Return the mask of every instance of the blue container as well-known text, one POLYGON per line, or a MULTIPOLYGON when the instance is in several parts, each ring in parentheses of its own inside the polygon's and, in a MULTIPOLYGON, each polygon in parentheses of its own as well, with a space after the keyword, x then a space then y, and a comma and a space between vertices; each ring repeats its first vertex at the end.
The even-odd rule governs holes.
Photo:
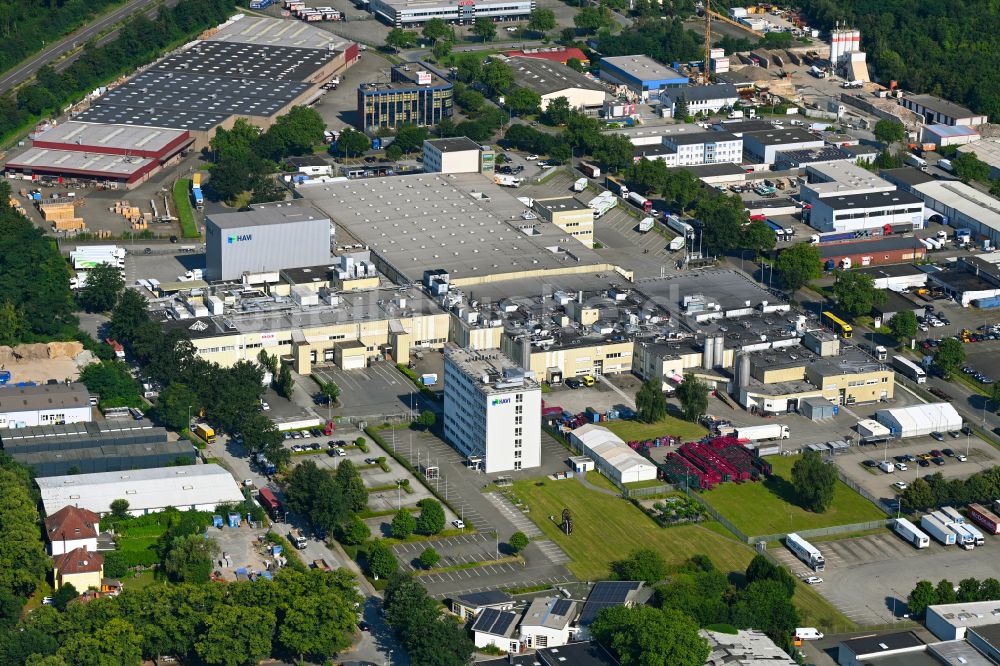
POLYGON ((213 527, 221 529, 224 524, 223 517, 220 515, 213 515, 212 519, 213 523, 213 527))
POLYGON ((234 528, 238 528, 241 523, 241 514, 237 513, 230 513, 228 516, 228 521, 229 527, 234 528))

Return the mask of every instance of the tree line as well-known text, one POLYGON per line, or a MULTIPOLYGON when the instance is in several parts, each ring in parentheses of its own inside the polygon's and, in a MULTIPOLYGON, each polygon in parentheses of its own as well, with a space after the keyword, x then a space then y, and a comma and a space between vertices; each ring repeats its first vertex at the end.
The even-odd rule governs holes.
MULTIPOLYGON (((151 20, 140 12, 128 20, 119 31, 118 37, 101 46, 93 41, 86 44, 81 55, 59 73, 50 64, 39 69, 33 82, 0 97, 0 138, 22 130, 33 120, 58 111, 67 103, 78 101, 82 96, 114 78, 154 59, 171 46, 182 43, 203 30, 223 22, 232 12, 232 3, 225 0, 180 0, 174 7, 161 7, 156 20, 151 20)), ((59 20, 50 25, 50 16, 60 14, 39 9, 35 3, 13 2, 15 6, 24 6, 17 14, 26 13, 34 17, 24 23, 25 34, 30 34, 32 43, 55 31, 43 29, 39 26, 61 25, 59 20)), ((22 50, 4 38, 0 53, 13 53, 19 59, 32 48, 22 50)), ((0 29, 19 20, 4 11, 5 2, 0 8, 0 29)), ((75 7, 92 5, 99 8, 111 4, 106 0, 90 2, 71 0, 67 4, 75 7)))
POLYGON ((39 497, 30 471, 5 454, 0 454, 0 494, 5 499, 0 506, 0 627, 7 628, 15 624, 27 597, 31 596, 39 585, 44 582, 50 568, 39 525, 41 521, 38 510, 39 497))
POLYGON ((362 603, 351 575, 344 570, 326 572, 317 570, 297 571, 281 569, 273 581, 239 582, 225 584, 157 583, 141 589, 126 588, 120 596, 67 605, 65 612, 43 605, 0 634, 0 662, 7 664, 34 664, 48 666, 68 666, 78 664, 110 664, 136 666, 142 661, 172 654, 186 663, 233 666, 250 665, 270 657, 295 661, 306 659, 321 662, 350 646, 356 623, 355 604, 362 603))
POLYGON ((939 604, 963 603, 1000 600, 1000 582, 995 578, 988 578, 981 581, 972 577, 960 580, 957 589, 951 581, 945 579, 941 580, 935 585, 926 580, 920 580, 908 595, 907 603, 911 616, 919 618, 925 616, 926 607, 939 604))
POLYGON ((922 511, 947 505, 962 506, 973 503, 985 503, 989 508, 995 498, 1000 496, 1000 467, 995 466, 988 469, 977 472, 966 478, 945 479, 941 473, 918 478, 904 490, 901 496, 901 505, 909 511, 922 511))

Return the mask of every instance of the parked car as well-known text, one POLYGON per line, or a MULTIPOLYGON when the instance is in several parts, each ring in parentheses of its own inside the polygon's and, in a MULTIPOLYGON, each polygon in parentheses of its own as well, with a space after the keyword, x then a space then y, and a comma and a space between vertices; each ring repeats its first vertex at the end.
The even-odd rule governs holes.
POLYGON ((955 456, 955 452, 951 449, 950 448, 946 448, 942 450, 943 455, 949 457, 953 457, 955 456))
POLYGON ((960 438, 962 433, 956 430, 953 430, 948 432, 949 436, 953 438, 953 439, 957 439, 960 438))
POLYGON ((899 462, 895 465, 898 470, 903 471, 907 471, 908 467, 905 462, 899 462))
POLYGON ((465 524, 463 520, 459 519, 456 519, 452 521, 453 526, 457 529, 465 529, 465 524))
POLYGON ((582 384, 579 379, 572 378, 567 378, 564 382, 567 387, 571 389, 576 389, 581 388, 582 384))
POLYGON ((917 460, 917 464, 921 467, 929 467, 930 465, 929 461, 926 459, 921 458, 917 460))
POLYGON ((942 457, 945 455, 942 451, 934 449, 930 453, 931 458, 938 457, 942 457))
POLYGON ((963 434, 966 435, 971 435, 972 433, 971 429, 968 425, 963 425, 960 431, 962 435, 963 434))
POLYGON ((936 465, 941 466, 945 465, 945 461, 943 457, 934 457, 936 458, 932 458, 932 462, 936 465))
POLYGON ((898 481, 894 483, 891 486, 899 491, 905 491, 908 486, 908 484, 902 481, 898 481))
POLYGON ((815 576, 810 576, 802 580, 803 582, 809 585, 816 585, 822 583, 823 579, 819 577, 815 576))
POLYGON ((372 465, 377 464, 377 459, 372 457, 369 457, 365 459, 365 463, 369 465, 372 465))
POLYGON ((878 467, 878 462, 874 460, 870 459, 866 459, 861 463, 866 467, 871 468, 873 469, 878 467))
POLYGON ((955 457, 957 461, 962 462, 966 462, 967 458, 964 454, 958 453, 955 457))
POLYGON ((944 441, 944 437, 942 433, 935 431, 931 433, 930 434, 931 437, 938 441, 944 441))

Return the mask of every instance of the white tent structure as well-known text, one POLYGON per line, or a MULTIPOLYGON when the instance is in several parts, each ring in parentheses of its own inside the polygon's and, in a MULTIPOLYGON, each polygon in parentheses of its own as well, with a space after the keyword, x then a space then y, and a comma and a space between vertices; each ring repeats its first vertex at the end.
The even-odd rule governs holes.
POLYGON ((620 484, 656 479, 657 469, 653 463, 635 451, 616 435, 602 426, 591 424, 586 424, 570 432, 571 440, 583 453, 594 460, 597 468, 601 473, 620 484))
POLYGON ((955 430, 959 430, 963 424, 962 418, 950 403, 936 403, 922 404, 899 408, 879 410, 875 413, 876 421, 889 428, 894 435, 903 438, 927 435, 933 432, 943 432, 955 430))

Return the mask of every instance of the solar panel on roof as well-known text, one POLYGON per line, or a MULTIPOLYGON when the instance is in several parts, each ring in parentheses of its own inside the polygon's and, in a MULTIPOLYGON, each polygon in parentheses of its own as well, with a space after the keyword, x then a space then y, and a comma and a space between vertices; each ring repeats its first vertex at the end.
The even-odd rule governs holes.
POLYGON ((504 635, 507 631, 511 624, 515 621, 516 617, 513 613, 505 612, 499 612, 499 617, 494 624, 492 633, 500 635, 504 635))
POLYGON ((572 605, 572 602, 565 600, 557 600, 553 606, 552 613, 556 615, 563 616, 567 615, 572 605))
POLYGON ((500 611, 494 609, 488 608, 482 610, 478 617, 473 627, 474 631, 481 631, 489 633, 492 633, 492 628, 499 616, 500 611))

